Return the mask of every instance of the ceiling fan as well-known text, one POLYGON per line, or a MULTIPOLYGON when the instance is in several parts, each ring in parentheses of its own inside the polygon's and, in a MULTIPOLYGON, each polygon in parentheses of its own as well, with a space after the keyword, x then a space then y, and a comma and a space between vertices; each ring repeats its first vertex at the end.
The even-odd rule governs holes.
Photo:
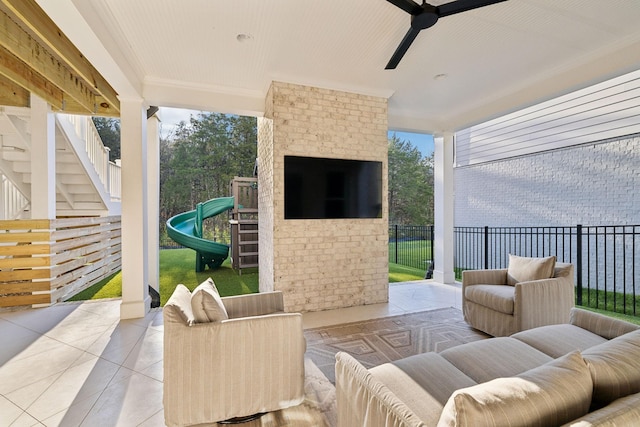
POLYGON ((411 26, 384 69, 395 69, 406 52, 421 30, 432 27, 440 18, 463 12, 501 2, 508 0, 458 0, 438 6, 434 6, 424 2, 420 5, 411 0, 386 0, 411 15, 411 26))

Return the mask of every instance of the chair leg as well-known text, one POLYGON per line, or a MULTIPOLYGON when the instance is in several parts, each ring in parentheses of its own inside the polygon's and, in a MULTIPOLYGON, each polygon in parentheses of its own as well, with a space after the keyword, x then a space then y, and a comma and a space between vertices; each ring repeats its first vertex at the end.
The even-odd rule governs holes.
POLYGON ((226 420, 217 422, 219 424, 227 425, 232 424, 238 424, 247 423, 251 421, 256 420, 262 417, 266 413, 256 413, 256 414, 240 417, 236 417, 226 420))

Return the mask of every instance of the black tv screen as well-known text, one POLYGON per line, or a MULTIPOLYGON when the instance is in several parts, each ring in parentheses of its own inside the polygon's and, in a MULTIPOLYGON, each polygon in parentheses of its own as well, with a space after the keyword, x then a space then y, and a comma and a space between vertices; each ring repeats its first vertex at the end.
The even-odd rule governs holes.
POLYGON ((382 214, 382 162, 291 156, 285 156, 284 161, 284 203, 285 219, 321 219, 344 218, 380 218, 382 214))

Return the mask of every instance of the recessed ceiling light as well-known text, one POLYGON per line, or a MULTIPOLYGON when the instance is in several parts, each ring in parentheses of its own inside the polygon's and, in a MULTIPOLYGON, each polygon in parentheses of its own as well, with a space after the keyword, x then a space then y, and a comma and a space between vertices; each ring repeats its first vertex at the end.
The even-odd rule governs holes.
POLYGON ((247 42, 252 40, 253 38, 254 37, 250 34, 241 33, 236 36, 237 41, 241 43, 247 42))
POLYGON ((436 80, 442 80, 447 78, 448 76, 447 74, 441 73, 443 74, 438 74, 433 77, 435 81, 436 80))

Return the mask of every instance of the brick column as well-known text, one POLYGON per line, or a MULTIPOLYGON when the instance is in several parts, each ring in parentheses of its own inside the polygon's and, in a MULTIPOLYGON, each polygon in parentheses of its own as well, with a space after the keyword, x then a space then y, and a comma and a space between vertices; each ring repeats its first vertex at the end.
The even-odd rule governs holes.
POLYGON ((260 119, 258 132, 260 223, 260 290, 280 290, 284 292, 286 309, 290 311, 313 311, 384 302, 388 301, 388 254, 387 149, 387 99, 378 97, 278 82, 273 82, 266 99, 265 118, 260 119), (382 218, 364 219, 284 220, 284 159, 285 155, 312 157, 375 161, 382 162, 382 218))

